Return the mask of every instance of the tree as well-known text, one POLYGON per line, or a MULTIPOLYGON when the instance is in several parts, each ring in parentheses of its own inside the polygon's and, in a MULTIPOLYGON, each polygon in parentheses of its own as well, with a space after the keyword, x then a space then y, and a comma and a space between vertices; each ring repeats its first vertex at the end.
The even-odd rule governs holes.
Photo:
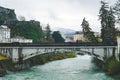
POLYGON ((51 31, 52 32, 50 28, 50 25, 48 23, 47 26, 46 25, 44 32, 43 30, 44 34, 43 33, 44 38, 42 39, 41 40, 42 43, 53 43, 54 41, 54 39, 52 37, 51 31))
POLYGON ((18 16, 18 20, 21 21, 26 21, 25 17, 23 16, 18 16))
POLYGON ((100 16, 99 14, 99 18, 101 21, 101 36, 103 43, 111 43, 115 42, 116 33, 115 24, 115 18, 112 8, 109 8, 108 3, 101 1, 101 7, 99 12, 100 16))
POLYGON ((82 30, 85 37, 87 33, 91 31, 91 27, 90 29, 88 21, 84 20, 86 19, 84 18, 81 25, 82 26, 82 30))
POLYGON ((116 31, 117 31, 115 27, 115 22, 116 22, 113 10, 110 6, 110 9, 108 15, 108 28, 109 28, 108 30, 109 34, 108 32, 109 37, 108 35, 109 39, 110 42, 115 42, 116 40, 116 35, 117 37, 116 31))
POLYGON ((92 32, 90 26, 89 28, 89 24, 88 21, 84 20, 86 19, 84 18, 81 25, 82 26, 82 30, 85 38, 86 38, 90 41, 93 42, 97 42, 97 41, 94 35, 94 32, 92 32))
POLYGON ((37 21, 18 21, 15 26, 16 27, 11 27, 11 37, 21 36, 22 37, 29 39, 33 39, 34 44, 35 43, 40 42, 40 39, 43 38, 43 32, 41 28, 40 23, 37 21))
POLYGON ((107 25, 107 21, 108 9, 108 4, 102 1, 101 2, 101 7, 99 12, 100 16, 99 14, 99 18, 101 21, 101 37, 103 42, 107 42, 105 40, 105 30, 107 29, 105 29, 107 25))
POLYGON ((51 37, 51 31, 50 26, 51 25, 47 24, 46 30, 46 34, 45 37, 46 35, 46 40, 49 40, 51 37))
POLYGON ((119 0, 115 3, 114 7, 115 15, 117 16, 116 19, 117 17, 116 22, 120 24, 120 0, 119 0))
POLYGON ((65 41, 59 32, 60 31, 54 31, 52 35, 53 38, 56 43, 63 43, 65 41))

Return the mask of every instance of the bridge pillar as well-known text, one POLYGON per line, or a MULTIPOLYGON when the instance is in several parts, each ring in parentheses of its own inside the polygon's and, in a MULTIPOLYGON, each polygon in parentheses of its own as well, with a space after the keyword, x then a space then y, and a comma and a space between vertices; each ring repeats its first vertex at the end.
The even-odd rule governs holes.
POLYGON ((110 53, 110 51, 108 47, 107 49, 107 58, 111 56, 110 53))
POLYGON ((115 48, 113 48, 112 51, 112 56, 115 57, 115 48))
POLYGON ((12 48, 9 48, 9 55, 11 59, 12 57, 12 48))
POLYGON ((105 60, 111 56, 110 53, 110 49, 108 48, 104 48, 104 60, 105 60))
POLYGON ((2 54, 5 55, 5 48, 2 49, 2 54))
POLYGON ((18 52, 18 48, 13 48, 12 53, 12 57, 13 61, 17 62, 18 60, 19 55, 18 52))
POLYGON ((22 48, 13 48, 12 53, 12 57, 13 61, 16 61, 14 62, 18 61, 19 57, 22 56, 22 48))
POLYGON ((18 48, 18 57, 21 57, 22 55, 22 48, 18 48))
POLYGON ((94 48, 92 48, 92 52, 91 55, 95 54, 94 53, 94 48))
POLYGON ((120 58, 120 34, 117 38, 117 54, 116 58, 117 58, 119 62, 120 58))

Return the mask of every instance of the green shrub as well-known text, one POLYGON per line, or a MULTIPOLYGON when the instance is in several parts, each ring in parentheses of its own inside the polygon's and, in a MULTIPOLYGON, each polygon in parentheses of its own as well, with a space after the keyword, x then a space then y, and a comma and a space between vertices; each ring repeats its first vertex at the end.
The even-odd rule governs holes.
POLYGON ((120 62, 115 59, 117 58, 111 57, 107 59, 105 63, 105 70, 106 70, 108 74, 118 74, 116 73, 120 72, 120 62))
POLYGON ((77 55, 75 53, 71 52, 69 53, 68 53, 65 55, 69 58, 74 57, 77 55))
POLYGON ((58 52, 60 53, 52 53, 46 54, 42 54, 38 56, 38 55, 31 58, 27 60, 30 61, 30 66, 33 66, 46 63, 50 61, 63 59, 68 58, 75 57, 76 55, 76 54, 71 52, 69 53, 62 53, 58 52))

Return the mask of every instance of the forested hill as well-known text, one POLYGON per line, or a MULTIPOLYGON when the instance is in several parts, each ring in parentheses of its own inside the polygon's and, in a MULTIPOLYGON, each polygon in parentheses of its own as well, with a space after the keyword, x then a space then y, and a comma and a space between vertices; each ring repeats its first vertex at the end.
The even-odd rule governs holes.
POLYGON ((13 9, 3 8, 5 7, 0 7, 0 25, 7 25, 11 30, 11 37, 21 36, 22 37, 30 39, 33 39, 33 42, 39 42, 42 37, 43 33, 42 29, 40 25, 40 23, 41 22, 32 20, 28 21, 18 21, 14 10, 13 9))
POLYGON ((11 24, 8 26, 11 26, 11 37, 21 36, 22 37, 29 39, 33 39, 33 42, 37 43, 35 42, 40 42, 40 40, 43 36, 43 32, 39 22, 37 21, 32 20, 30 21, 18 21, 13 23, 15 24, 11 24))

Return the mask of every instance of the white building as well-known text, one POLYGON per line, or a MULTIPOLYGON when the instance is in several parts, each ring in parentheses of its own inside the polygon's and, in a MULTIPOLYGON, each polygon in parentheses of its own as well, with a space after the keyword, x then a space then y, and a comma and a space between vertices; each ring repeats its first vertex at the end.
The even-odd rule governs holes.
POLYGON ((0 42, 10 42, 10 30, 7 26, 3 25, 1 25, 0 28, 0 42))
POLYGON ((11 42, 15 42, 24 43, 32 43, 33 42, 32 39, 26 39, 22 37, 16 36, 18 37, 12 38, 11 37, 11 42))
POLYGON ((100 37, 100 36, 99 32, 94 32, 94 36, 96 37, 100 37))
POLYGON ((32 43, 33 42, 32 39, 27 39, 20 37, 10 38, 10 28, 6 27, 8 26, 2 25, 0 27, 0 43, 9 43, 14 42, 27 43, 32 43))

